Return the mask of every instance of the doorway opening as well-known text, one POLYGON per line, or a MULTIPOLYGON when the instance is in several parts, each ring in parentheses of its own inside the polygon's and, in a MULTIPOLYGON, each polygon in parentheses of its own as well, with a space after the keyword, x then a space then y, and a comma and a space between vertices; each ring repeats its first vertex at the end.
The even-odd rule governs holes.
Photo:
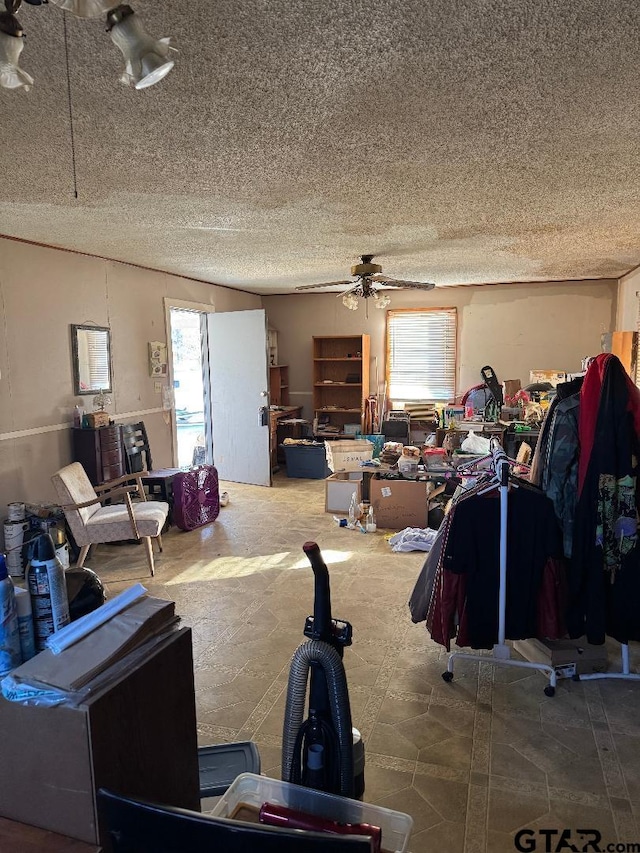
POLYGON ((180 468, 212 463, 210 419, 205 417, 208 407, 208 360, 203 356, 207 349, 207 333, 206 314, 200 311, 170 307, 170 322, 172 353, 172 370, 175 404, 177 464, 180 468))

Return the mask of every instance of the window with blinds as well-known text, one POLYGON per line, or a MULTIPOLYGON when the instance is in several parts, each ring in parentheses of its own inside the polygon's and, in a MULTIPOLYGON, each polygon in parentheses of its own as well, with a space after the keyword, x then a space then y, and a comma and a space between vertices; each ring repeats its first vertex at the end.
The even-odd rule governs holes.
POLYGON ((391 310, 387 312, 387 345, 386 374, 388 386, 387 396, 394 401, 415 402, 450 402, 455 396, 457 341, 457 313, 455 308, 417 310, 407 309, 391 310))

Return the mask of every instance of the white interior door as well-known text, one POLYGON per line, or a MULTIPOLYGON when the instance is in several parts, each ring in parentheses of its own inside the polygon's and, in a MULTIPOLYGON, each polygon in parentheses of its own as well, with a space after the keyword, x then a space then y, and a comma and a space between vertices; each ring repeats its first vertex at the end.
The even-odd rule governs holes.
POLYGON ((248 310, 244 311, 212 313, 207 316, 208 330, 214 462, 221 479, 242 483, 270 486, 271 481, 267 343, 267 326, 265 310, 248 310))

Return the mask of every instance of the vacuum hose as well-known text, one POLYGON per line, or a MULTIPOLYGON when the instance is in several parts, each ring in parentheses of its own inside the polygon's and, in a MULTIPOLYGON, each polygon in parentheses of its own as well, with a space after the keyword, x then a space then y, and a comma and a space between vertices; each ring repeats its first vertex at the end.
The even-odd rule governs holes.
POLYGON ((337 735, 339 750, 337 765, 339 769, 339 791, 332 791, 351 798, 354 790, 353 765, 353 738, 350 705, 346 677, 342 660, 336 649, 325 641, 311 640, 300 645, 293 655, 289 676, 283 734, 282 779, 286 781, 296 781, 296 761, 299 769, 302 724, 306 701, 307 684, 311 664, 321 668, 326 679, 332 723, 337 735))

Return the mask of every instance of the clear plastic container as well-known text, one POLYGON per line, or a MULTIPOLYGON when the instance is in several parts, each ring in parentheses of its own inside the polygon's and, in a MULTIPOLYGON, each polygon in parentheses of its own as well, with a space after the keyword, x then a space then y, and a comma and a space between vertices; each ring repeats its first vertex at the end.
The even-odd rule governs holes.
POLYGON ((257 812, 265 802, 284 806, 335 821, 346 823, 367 823, 380 827, 382 832, 382 848, 385 853, 406 853, 414 820, 407 814, 346 798, 317 791, 289 783, 249 773, 240 774, 214 807, 213 815, 230 818, 242 804, 257 812))
POLYGON ((398 461, 398 470, 404 475, 416 475, 418 472, 419 459, 406 457, 401 456, 398 461))

